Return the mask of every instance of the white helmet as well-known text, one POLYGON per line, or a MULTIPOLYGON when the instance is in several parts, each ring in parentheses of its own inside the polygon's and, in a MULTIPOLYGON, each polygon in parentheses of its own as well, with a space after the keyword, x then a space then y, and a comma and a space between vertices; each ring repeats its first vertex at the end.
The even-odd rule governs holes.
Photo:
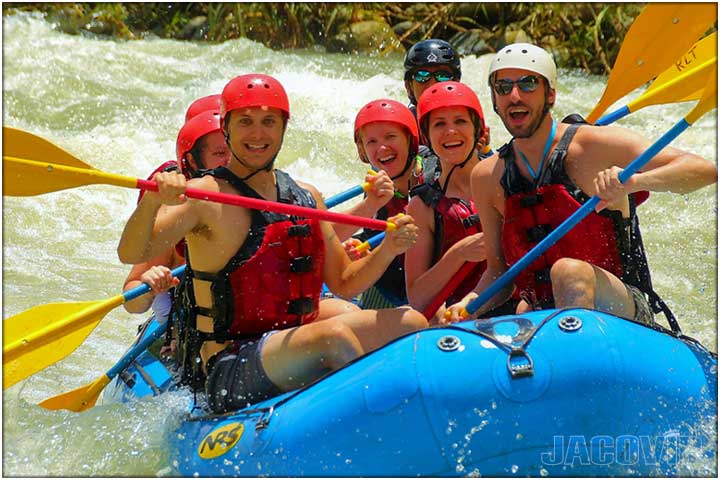
POLYGON ((491 62, 488 77, 489 83, 493 73, 501 69, 512 68, 522 69, 534 72, 540 74, 548 81, 550 88, 555 89, 557 76, 557 71, 555 63, 549 52, 535 45, 524 43, 514 43, 499 50, 491 62))

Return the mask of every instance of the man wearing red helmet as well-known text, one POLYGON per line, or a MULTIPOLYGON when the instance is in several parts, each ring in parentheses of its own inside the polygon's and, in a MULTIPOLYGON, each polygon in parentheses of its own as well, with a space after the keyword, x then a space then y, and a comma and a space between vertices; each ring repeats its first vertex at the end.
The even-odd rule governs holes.
MULTIPOLYGON (((488 268, 476 288, 451 309, 450 321, 458 321, 463 308, 593 195, 598 195, 602 200, 596 209, 515 278, 515 286, 523 300, 518 307, 519 312, 531 309, 581 307, 600 310, 641 323, 653 324, 653 314, 664 310, 673 329, 678 326, 670 311, 653 291, 636 213, 635 193, 646 190, 686 193, 717 181, 717 169, 712 163, 698 156, 669 147, 665 148, 623 185, 617 175, 651 145, 649 140, 621 127, 558 123, 553 119, 550 111, 556 100, 556 67, 551 55, 536 45, 518 43, 502 48, 492 61, 488 77, 495 111, 514 138, 472 171, 472 190, 486 237, 488 268)), ((490 300, 480 312, 503 300, 513 290, 511 285, 490 300)))
POLYGON ((203 177, 187 181, 184 176, 160 172, 153 178, 158 184, 158 193, 147 193, 127 223, 117 250, 123 263, 147 260, 185 236, 188 246, 188 270, 183 280, 186 318, 183 324, 186 377, 198 366, 208 374, 205 386, 209 407, 216 412, 231 411, 291 389, 297 388, 398 336, 427 326, 423 315, 409 308, 353 312, 317 322, 319 298, 323 280, 332 292, 349 299, 374 283, 394 258, 415 241, 416 229, 410 216, 390 218, 398 227, 387 234, 385 240, 371 256, 351 262, 331 226, 324 222, 185 198, 183 193, 188 186, 204 190, 241 195, 304 206, 324 208, 321 195, 313 186, 297 183, 285 173, 272 167, 281 146, 290 113, 286 91, 275 78, 253 73, 232 79, 222 91, 221 122, 231 157, 230 165, 203 177))

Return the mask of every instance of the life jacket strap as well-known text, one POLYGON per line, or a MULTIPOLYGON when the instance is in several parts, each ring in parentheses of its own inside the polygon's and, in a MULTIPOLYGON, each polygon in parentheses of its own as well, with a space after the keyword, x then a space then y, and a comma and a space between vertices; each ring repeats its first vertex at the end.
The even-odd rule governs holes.
POLYGON ((291 237, 308 237, 311 235, 311 231, 310 224, 304 223, 306 224, 295 225, 288 227, 288 235, 291 237))
POLYGON ((553 230, 551 225, 545 224, 540 224, 527 229, 527 237, 531 242, 536 243, 540 242, 550 234, 553 230))
POLYGON ((287 313, 294 315, 305 315, 314 312, 314 303, 313 298, 309 297, 304 297, 290 301, 288 306, 287 313))
POLYGON ((313 268, 313 256, 301 256, 290 259, 290 272, 300 274, 311 272, 313 268))
POLYGON ((468 229, 477 225, 480 223, 479 217, 476 213, 462 219, 463 228, 468 229))

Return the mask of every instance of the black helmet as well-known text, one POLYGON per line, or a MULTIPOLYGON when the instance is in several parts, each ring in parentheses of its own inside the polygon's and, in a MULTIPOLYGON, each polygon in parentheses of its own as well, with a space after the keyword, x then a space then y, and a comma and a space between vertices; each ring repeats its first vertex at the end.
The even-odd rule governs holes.
POLYGON ((408 50, 404 61, 405 75, 405 79, 408 79, 414 70, 424 67, 435 65, 448 65, 457 77, 455 80, 460 81, 461 73, 460 61, 453 48, 448 42, 438 39, 427 39, 419 42, 415 44, 408 50))

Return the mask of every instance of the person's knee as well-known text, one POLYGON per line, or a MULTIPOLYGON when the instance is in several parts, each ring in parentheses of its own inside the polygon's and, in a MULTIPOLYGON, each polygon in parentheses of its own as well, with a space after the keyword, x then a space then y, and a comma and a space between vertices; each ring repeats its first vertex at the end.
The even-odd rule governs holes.
POLYGON ((575 306, 590 308, 594 307, 596 284, 595 273, 592 265, 584 261, 570 258, 562 258, 554 263, 550 272, 553 294, 555 301, 556 307, 575 306))
POLYGON ((350 361, 363 354, 359 341, 351 328, 342 322, 336 321, 328 321, 317 333, 315 337, 315 342, 317 346, 322 353, 321 357, 323 365, 330 370, 334 370, 341 367, 350 361))
POLYGON ((327 299, 320 300, 320 310, 319 319, 325 319, 344 314, 360 311, 360 307, 351 302, 342 299, 334 298, 327 299))
POLYGON ((516 315, 524 314, 532 311, 531 305, 524 300, 522 300, 517 304, 516 309, 516 315))
POLYGON ((559 286, 589 287, 594 283, 595 274, 592 265, 584 261, 571 258, 561 258, 552 265, 550 272, 551 283, 555 286, 559 286))
POLYGON ((403 312, 401 324, 407 329, 407 333, 428 328, 429 325, 428 321, 423 314, 412 308, 407 308, 405 312, 403 312))

